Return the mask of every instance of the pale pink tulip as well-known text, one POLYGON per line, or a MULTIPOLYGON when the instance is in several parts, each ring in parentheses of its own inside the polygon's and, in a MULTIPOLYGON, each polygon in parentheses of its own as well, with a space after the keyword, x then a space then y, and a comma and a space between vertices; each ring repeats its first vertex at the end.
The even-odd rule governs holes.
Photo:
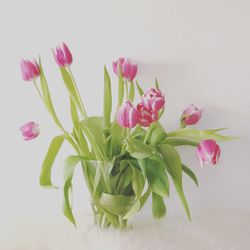
POLYGON ((197 155, 200 163, 200 166, 203 167, 205 163, 206 164, 217 164, 220 156, 220 148, 216 141, 210 139, 208 140, 203 140, 198 146, 196 150, 197 155))
POLYGON ((25 124, 20 127, 20 130, 25 141, 26 140, 31 140, 35 138, 39 135, 40 131, 39 130, 39 125, 37 123, 33 122, 29 122, 25 124))
POLYGON ((113 62, 113 70, 116 75, 118 75, 118 65, 120 65, 121 74, 125 80, 129 81, 133 81, 137 73, 137 71, 138 65, 130 60, 129 58, 119 58, 117 61, 113 62))
POLYGON ((40 69, 38 64, 34 58, 33 62, 28 60, 24 60, 22 59, 20 63, 20 65, 22 76, 25 81, 29 81, 34 80, 38 77, 39 77, 40 73, 40 69))
POLYGON ((130 101, 126 101, 124 105, 119 108, 117 114, 117 120, 118 124, 122 127, 128 128, 132 128, 138 124, 139 120, 139 113, 137 110, 130 101))
POLYGON ((142 105, 143 105, 145 109, 152 111, 158 111, 162 108, 164 107, 165 103, 165 97, 159 89, 154 88, 150 88, 142 97, 142 105))
POLYGON ((150 124, 158 120, 158 112, 154 111, 152 111, 145 109, 145 107, 141 104, 143 103, 139 103, 137 106, 137 109, 139 113, 139 123, 141 126, 148 127, 150 126, 150 124))
POLYGON ((59 67, 71 66, 73 60, 72 55, 69 49, 65 43, 64 44, 63 42, 61 47, 57 47, 54 51, 54 57, 59 67))
POLYGON ((198 107, 193 104, 192 104, 186 108, 183 112, 181 119, 184 125, 193 125, 197 123, 201 119, 202 115, 202 110, 198 108, 198 107))

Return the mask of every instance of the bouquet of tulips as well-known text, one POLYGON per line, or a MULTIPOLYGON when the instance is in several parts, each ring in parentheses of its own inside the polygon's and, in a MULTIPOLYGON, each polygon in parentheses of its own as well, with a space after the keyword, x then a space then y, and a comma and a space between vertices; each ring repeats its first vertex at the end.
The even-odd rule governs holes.
MULTIPOLYGON (((180 117, 180 128, 168 133, 159 121, 164 112, 166 102, 165 96, 161 91, 157 80, 152 88, 145 91, 135 79, 137 73, 138 65, 129 59, 121 58, 113 63, 113 71, 117 76, 118 92, 117 107, 112 111, 112 91, 110 77, 106 67, 104 67, 104 86, 103 117, 88 117, 70 67, 72 63, 72 54, 65 43, 53 51, 55 60, 58 65, 64 83, 69 95, 72 126, 72 130, 66 130, 56 114, 40 58, 39 62, 26 60, 21 60, 21 70, 24 81, 32 81, 42 101, 61 133, 53 138, 42 164, 40 179, 40 184, 45 187, 55 187, 51 180, 51 172, 54 161, 63 143, 67 141, 76 152, 65 159, 64 170, 64 181, 63 192, 64 196, 63 209, 64 214, 72 223, 77 224, 72 209, 72 179, 74 175, 74 171, 77 166, 81 167, 86 184, 90 194, 95 221, 102 229, 111 226, 118 228, 125 228, 132 217, 141 210, 147 201, 151 197, 153 217, 158 218, 165 216, 166 212, 165 197, 169 196, 169 179, 171 179, 187 215, 190 220, 189 208, 184 194, 182 180, 183 173, 189 176, 198 187, 198 181, 193 171, 183 163, 177 150, 178 146, 192 146, 195 150, 201 165, 218 163, 220 153, 220 148, 216 141, 229 140, 233 138, 217 134, 223 129, 200 130, 190 127, 202 118, 202 110, 192 104, 184 110, 180 117), (136 89, 138 93, 139 102, 135 105, 136 89)), ((39 134, 39 125, 34 122, 30 122, 20 127, 24 140, 30 140, 36 138, 39 134)))

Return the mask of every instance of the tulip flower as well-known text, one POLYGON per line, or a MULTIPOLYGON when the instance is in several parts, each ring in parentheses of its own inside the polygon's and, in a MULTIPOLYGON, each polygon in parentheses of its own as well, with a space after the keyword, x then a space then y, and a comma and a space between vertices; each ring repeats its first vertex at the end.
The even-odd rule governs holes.
POLYGON ((29 81, 34 80, 38 77, 39 77, 40 73, 40 69, 38 64, 34 58, 33 62, 28 60, 24 60, 22 59, 20 63, 20 65, 22 76, 25 81, 29 81))
POLYGON ((57 47, 54 51, 54 57, 59 67, 71 66, 73 60, 72 55, 69 49, 65 43, 64 44, 63 42, 61 47, 57 47))
POLYGON ((142 105, 143 105, 145 109, 152 111, 159 111, 165 104, 165 97, 161 92, 159 89, 154 88, 150 88, 142 97, 142 105))
POLYGON ((189 125, 193 125, 197 123, 201 119, 202 115, 202 110, 198 108, 198 107, 193 104, 192 104, 186 108, 183 112, 182 116, 181 117, 181 121, 184 126, 189 125))
POLYGON ((116 75, 118 75, 118 65, 120 66, 121 74, 125 80, 129 81, 133 81, 137 73, 138 64, 132 62, 129 58, 119 58, 117 61, 113 62, 113 70, 116 75))
POLYGON ((206 164, 211 164, 211 163, 215 165, 218 161, 220 156, 220 148, 216 141, 209 139, 211 140, 203 140, 198 146, 196 150, 197 155, 200 163, 200 166, 203 167, 205 163, 206 164))
POLYGON ((126 128, 132 128, 138 124, 139 120, 139 113, 137 110, 130 101, 126 101, 124 105, 119 108, 117 112, 117 121, 120 126, 126 128))
POLYGON ((158 112, 154 111, 152 111, 145 109, 145 107, 141 104, 143 103, 139 103, 137 106, 137 109, 139 113, 139 123, 141 126, 148 127, 150 126, 150 124, 158 120, 158 112))
POLYGON ((39 125, 37 123, 33 122, 29 122, 25 124, 20 127, 20 130, 25 141, 26 140, 31 140, 35 138, 39 135, 40 131, 39 130, 39 125))

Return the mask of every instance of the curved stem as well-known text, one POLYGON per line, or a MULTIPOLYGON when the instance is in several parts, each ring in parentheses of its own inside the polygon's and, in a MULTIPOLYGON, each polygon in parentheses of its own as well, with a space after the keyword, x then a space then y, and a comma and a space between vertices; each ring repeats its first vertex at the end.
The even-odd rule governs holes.
MULTIPOLYGON (((63 127, 57 117, 54 117, 52 114, 52 117, 59 129, 64 133, 65 137, 75 150, 78 154, 79 152, 78 147, 77 145, 70 135, 63 127)), ((51 112, 46 104, 46 103, 39 89, 35 80, 34 79, 34 84, 37 91, 42 101, 50 114, 51 114, 51 112)))

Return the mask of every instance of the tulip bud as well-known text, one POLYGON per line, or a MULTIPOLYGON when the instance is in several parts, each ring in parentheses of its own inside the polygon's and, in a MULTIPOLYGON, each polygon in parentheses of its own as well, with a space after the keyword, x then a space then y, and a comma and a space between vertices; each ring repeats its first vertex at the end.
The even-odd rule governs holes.
POLYGON ((128 128, 132 128, 138 124, 139 120, 139 113, 137 110, 130 101, 126 101, 124 105, 119 108, 117 112, 117 120, 118 124, 122 127, 128 128))
POLYGON ((137 106, 137 109, 139 113, 139 123, 141 126, 148 127, 150 126, 150 124, 158 120, 158 112, 154 111, 152 111, 145 109, 145 107, 141 104, 143 103, 139 103, 137 106))
POLYGON ((121 74, 125 80, 129 81, 133 81, 137 73, 138 64, 132 62, 129 58, 119 58, 117 61, 113 62, 113 70, 116 75, 118 75, 118 65, 120 66, 121 74))
POLYGON ((39 130, 39 125, 37 123, 33 122, 29 122, 25 124, 20 127, 20 130, 25 141, 26 140, 31 140, 35 138, 39 135, 40 131, 39 130))
POLYGON ((40 73, 40 69, 38 64, 34 58, 33 62, 28 60, 24 60, 22 59, 20 63, 20 65, 22 76, 25 81, 29 81, 34 80, 38 77, 39 77, 40 73))
POLYGON ((54 57, 59 67, 71 66, 73 60, 72 55, 69 49, 65 43, 64 44, 63 42, 61 47, 57 47, 54 51, 54 57))
POLYGON ((220 148, 216 141, 212 140, 203 140, 198 146, 196 150, 197 155, 200 163, 200 166, 203 167, 205 163, 206 164, 217 164, 220 156, 220 148))
POLYGON ((148 110, 157 112, 158 111, 165 105, 165 97, 161 92, 160 90, 155 88, 150 88, 142 97, 142 104, 144 107, 144 108, 148 110))
POLYGON ((181 122, 185 128, 186 125, 193 125, 197 123, 201 119, 202 115, 202 110, 198 108, 198 107, 193 104, 192 104, 186 108, 183 112, 182 116, 181 117, 181 122))

